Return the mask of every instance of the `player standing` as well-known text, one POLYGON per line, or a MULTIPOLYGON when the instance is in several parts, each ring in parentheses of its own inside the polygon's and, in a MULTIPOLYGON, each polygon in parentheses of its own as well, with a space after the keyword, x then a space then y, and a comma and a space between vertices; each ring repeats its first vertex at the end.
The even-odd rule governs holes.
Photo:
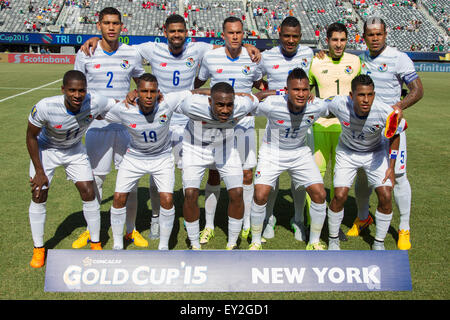
MULTIPOLYGON (((267 83, 263 80, 264 86, 270 90, 279 90, 284 91, 288 74, 295 68, 302 68, 308 74, 313 56, 313 50, 306 46, 300 45, 302 35, 301 30, 301 25, 297 18, 291 16, 284 19, 281 24, 279 33, 280 45, 262 53, 262 58, 259 64, 262 76, 267 75, 267 83)), ((265 227, 263 233, 263 238, 268 239, 273 238, 276 221, 273 211, 279 188, 279 182, 278 179, 275 186, 270 192, 266 209, 265 227)), ((295 213, 295 217, 298 217, 297 221, 299 225, 303 225, 303 210, 305 198, 305 192, 296 188, 291 181, 291 191, 293 198, 295 213)), ((303 238, 296 230, 295 235, 297 239, 301 240, 303 238)))
POLYGON ((243 174, 241 158, 235 144, 235 128, 241 120, 257 106, 258 100, 255 96, 247 97, 235 96, 233 87, 225 82, 218 82, 211 87, 211 97, 199 95, 193 95, 185 99, 179 108, 183 114, 187 115, 190 119, 186 127, 183 142, 183 183, 185 194, 183 209, 186 230, 193 250, 201 250, 199 234, 199 211, 198 202, 199 188, 206 169, 214 169, 218 171, 226 186, 229 198, 228 211, 228 241, 226 249, 231 250, 235 248, 237 239, 241 230, 244 211, 243 194, 243 174))
POLYGON ((84 134, 94 119, 105 112, 117 102, 113 99, 108 99, 98 95, 94 96, 87 94, 87 83, 84 74, 78 71, 72 70, 65 73, 63 78, 62 95, 42 99, 33 107, 28 119, 28 125, 26 137, 27 148, 31 159, 30 164, 30 183, 32 190, 32 198, 29 208, 29 218, 34 246, 33 255, 30 265, 35 268, 42 267, 45 261, 44 231, 46 216, 46 203, 49 189, 56 167, 64 166, 67 177, 74 182, 80 194, 83 204, 83 212, 91 237, 91 250, 101 250, 100 235, 100 206, 95 195, 92 171, 85 148, 81 141, 84 134))
POLYGON ((399 136, 395 135, 390 141, 390 155, 388 161, 388 153, 383 142, 382 133, 386 125, 388 117, 393 111, 390 105, 375 98, 374 83, 369 75, 359 75, 352 80, 352 88, 349 96, 339 96, 328 98, 328 110, 338 118, 342 126, 342 131, 336 151, 336 163, 334 177, 334 196, 329 206, 328 213, 329 239, 329 250, 340 250, 340 242, 338 236, 339 228, 344 215, 344 205, 350 188, 359 168, 363 168, 368 178, 369 185, 375 189, 378 199, 378 206, 375 214, 376 230, 375 238, 372 248, 376 250, 384 250, 384 240, 390 225, 392 217, 392 205, 391 201, 392 187, 395 181, 394 168, 398 151, 399 136))
POLYGON ((111 223, 114 241, 114 249, 118 250, 123 249, 123 231, 126 215, 125 205, 130 191, 134 189, 140 178, 147 173, 152 175, 159 193, 160 205, 160 215, 159 219, 160 229, 160 235, 159 250, 168 250, 168 243, 172 231, 175 215, 175 208, 173 204, 173 194, 175 179, 175 168, 169 129, 170 122, 173 117, 173 112, 189 91, 170 93, 164 96, 164 100, 160 103, 157 102, 159 94, 157 78, 153 75, 145 72, 139 79, 136 91, 138 96, 137 107, 128 108, 124 102, 117 104, 106 114, 105 119, 111 122, 123 124, 127 129, 131 137, 130 145, 120 165, 117 176, 116 185, 111 213, 111 223))
MULTIPOLYGON (((250 94, 257 81, 261 78, 257 65, 243 48, 242 42, 244 34, 243 25, 242 21, 236 17, 232 16, 225 19, 223 23, 223 32, 222 37, 225 41, 225 46, 209 52, 204 56, 195 85, 196 89, 200 87, 209 79, 211 88, 214 84, 221 82, 227 82, 232 86, 235 92, 241 92, 250 94)), ((253 116, 247 116, 242 119, 239 124, 235 127, 238 149, 243 165, 243 194, 245 210, 244 215, 247 225, 249 221, 251 203, 253 195, 253 169, 256 165, 256 153, 255 120, 253 116)), ((214 235, 214 222, 215 212, 220 193, 220 178, 215 170, 210 170, 208 181, 205 188, 205 214, 206 222, 204 230, 202 231, 200 243, 205 245, 214 235)), ((243 226, 248 235, 249 225, 243 226)))
MULTIPOLYGON (((101 95, 123 101, 129 91, 132 77, 135 81, 144 71, 140 56, 135 48, 119 42, 119 38, 123 25, 120 12, 116 8, 108 7, 101 10, 97 24, 97 29, 102 33, 102 39, 99 43, 100 50, 96 50, 90 57, 81 50, 78 51, 73 69, 83 72, 87 79, 88 91, 93 95, 101 95)), ((112 161, 117 169, 129 145, 129 136, 125 127, 120 124, 111 124, 103 120, 94 120, 86 134, 85 144, 93 171, 96 184, 97 198, 100 205, 103 194, 103 184, 111 169, 112 161)), ((149 244, 135 228, 135 223, 137 211, 137 185, 128 198, 127 209, 127 228, 126 239, 134 241, 136 246, 145 247, 149 244)), ((87 230, 71 245, 75 248, 80 248, 85 246, 90 238, 89 230, 87 230)))
POLYGON ((326 192, 324 188, 322 177, 312 155, 311 150, 306 144, 306 134, 308 130, 318 118, 328 113, 326 104, 323 100, 315 98, 314 102, 309 103, 310 93, 309 79, 305 71, 300 68, 294 68, 287 77, 286 96, 277 95, 266 98, 258 107, 257 113, 267 117, 267 125, 263 141, 258 156, 258 164, 255 176, 255 192, 251 210, 251 218, 252 240, 249 250, 261 250, 261 234, 266 211, 267 202, 271 189, 275 187, 276 180, 283 171, 287 171, 290 175, 296 189, 301 187, 306 189, 312 200, 310 213, 311 219, 310 239, 306 250, 325 250, 325 245, 320 240, 320 235, 326 215, 326 192))
MULTIPOLYGON (((360 61, 358 56, 345 52, 348 36, 348 31, 345 25, 341 23, 332 23, 327 29, 327 35, 326 39, 328 46, 328 52, 322 56, 319 54, 313 59, 310 70, 309 76, 311 83, 315 88, 316 96, 324 99, 332 96, 341 95, 347 95, 351 90, 351 82, 353 78, 360 74, 360 61)), ((331 175, 333 177, 335 163, 336 149, 341 131, 341 126, 338 119, 331 113, 328 117, 318 119, 313 126, 313 134, 309 141, 317 164, 323 178, 330 163, 331 175)), ((304 228, 296 217, 293 225, 296 230, 304 228)), ((334 189, 332 185, 330 192, 330 198, 334 198, 334 189)), ((340 229, 340 237, 342 241, 347 239, 340 229)))
MULTIPOLYGON (((369 75, 374 81, 377 93, 377 98, 395 108, 404 110, 419 101, 423 95, 423 86, 412 61, 406 54, 392 47, 386 45, 386 39, 387 35, 385 22, 380 18, 369 18, 364 24, 364 37, 368 50, 360 56, 361 62, 361 73, 369 75), (403 82, 410 91, 403 99, 401 99, 403 82)), ((406 141, 406 135, 403 131, 400 136, 399 159, 396 163, 395 171, 396 181, 394 188, 394 198, 400 212, 399 236, 397 245, 400 250, 408 250, 411 246, 410 233, 411 188, 406 173, 406 162, 407 158, 406 141)), ((358 177, 356 188, 359 192, 356 196, 359 203, 367 203, 364 207, 368 209, 368 205, 370 193, 366 182, 362 183, 358 177)), ((354 235, 358 235, 364 225, 363 221, 368 218, 368 210, 360 210, 352 228, 356 231, 354 235)))

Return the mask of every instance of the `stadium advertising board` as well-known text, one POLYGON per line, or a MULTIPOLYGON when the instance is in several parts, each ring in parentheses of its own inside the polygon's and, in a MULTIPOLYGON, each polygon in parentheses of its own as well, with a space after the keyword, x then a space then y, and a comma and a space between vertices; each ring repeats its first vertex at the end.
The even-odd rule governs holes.
POLYGON ((112 250, 95 251, 89 250, 48 250, 45 283, 45 291, 50 292, 267 292, 320 291, 412 291, 408 252, 397 250, 375 251, 333 251, 273 250, 256 251, 240 250, 231 251, 217 250, 194 251, 188 250, 153 251, 143 250, 116 251, 112 250))
POLYGON ((41 54, 19 53, 13 54, 8 54, 8 63, 21 63, 40 64, 38 63, 45 64, 75 64, 75 55, 71 55, 49 54, 41 54))

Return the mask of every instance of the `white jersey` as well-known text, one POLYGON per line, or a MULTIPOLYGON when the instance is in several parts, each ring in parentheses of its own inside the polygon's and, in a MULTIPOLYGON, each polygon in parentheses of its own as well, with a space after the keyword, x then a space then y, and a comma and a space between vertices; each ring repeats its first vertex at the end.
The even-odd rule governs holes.
MULTIPOLYGON (((241 53, 237 58, 233 59, 227 56, 225 49, 225 46, 211 51, 206 54, 202 62, 198 76, 199 79, 203 81, 210 79, 210 87, 219 82, 226 82, 233 86, 235 92, 252 93, 253 83, 261 78, 261 75, 257 64, 252 61, 246 49, 243 46, 241 53)), ((245 127, 250 128, 255 126, 254 117, 246 117, 239 124, 245 127)))
POLYGON ((406 54, 394 48, 387 46, 380 55, 374 58, 371 57, 368 51, 360 55, 361 63, 361 74, 366 74, 370 76, 374 82, 375 86, 375 90, 377 98, 391 106, 400 101, 402 88, 403 83, 408 84, 418 78, 413 62, 406 54))
POLYGON ((97 95, 94 96, 87 94, 78 113, 73 113, 68 110, 64 103, 64 95, 55 96, 42 99, 33 107, 28 119, 31 124, 42 129, 38 137, 39 146, 44 149, 52 148, 59 149, 64 149, 69 148, 80 142, 87 129, 97 116, 102 116, 117 102, 113 99, 97 95))
POLYGON ((296 53, 291 57, 285 56, 282 52, 281 46, 275 47, 269 50, 262 51, 262 58, 259 65, 261 76, 267 75, 268 86, 269 90, 275 90, 284 89, 286 86, 287 78, 290 72, 295 68, 301 68, 308 74, 314 54, 312 49, 306 46, 299 45, 296 53))
POLYGON ((254 101, 247 97, 235 96, 233 114, 228 121, 223 123, 213 117, 211 107, 208 100, 208 96, 204 95, 192 95, 185 99, 178 110, 190 118, 185 130, 185 136, 182 142, 203 147, 211 146, 234 145, 234 129, 238 122, 257 107, 258 103, 258 99, 253 97, 254 101))
POLYGON ((169 127, 173 113, 185 96, 190 95, 190 91, 184 91, 164 95, 164 99, 161 103, 157 103, 153 111, 149 114, 145 114, 137 107, 127 108, 123 102, 117 104, 105 115, 105 119, 110 122, 120 123, 126 127, 130 135, 131 139, 127 154, 134 158, 147 159, 150 157, 157 158, 171 153, 172 149, 171 139, 169 127))
POLYGON ((373 103, 370 111, 368 115, 364 117, 360 117, 355 113, 352 99, 348 96, 335 96, 325 100, 327 103, 329 112, 334 114, 340 121, 342 129, 339 140, 339 146, 344 147, 359 152, 370 152, 379 150, 383 145, 382 141, 383 137, 382 133, 386 125, 386 121, 388 116, 393 110, 391 106, 376 98, 373 103))
MULTIPOLYGON (((128 45, 120 43, 117 50, 110 53, 103 50, 101 46, 101 42, 99 42, 98 47, 90 58, 79 49, 75 60, 74 69, 82 72, 86 75, 87 81, 88 92, 94 95, 99 94, 106 97, 121 100, 125 98, 130 89, 131 78, 141 76, 145 71, 142 65, 142 59, 136 49, 128 45)), ((101 128, 109 125, 105 120, 95 120, 90 128, 101 128)))
MULTIPOLYGON (((183 51, 178 55, 173 55, 170 51, 167 43, 147 42, 134 46, 143 58, 147 60, 151 65, 152 73, 158 80, 158 86, 160 91, 164 94, 176 91, 190 90, 194 89, 194 82, 201 62, 205 53, 213 49, 213 45, 203 42, 193 42, 185 43, 183 51)), ((188 118, 180 114, 174 114, 172 119, 171 124, 186 125, 188 118)))
POLYGON ((274 95, 266 98, 263 102, 259 103, 256 115, 264 115, 267 119, 267 124, 263 139, 263 143, 280 149, 289 150, 297 149, 306 145, 306 136, 308 130, 319 117, 328 115, 327 105, 322 99, 316 98, 312 103, 308 103, 302 111, 298 113, 294 113, 289 110, 287 105, 288 101, 288 95, 274 95))

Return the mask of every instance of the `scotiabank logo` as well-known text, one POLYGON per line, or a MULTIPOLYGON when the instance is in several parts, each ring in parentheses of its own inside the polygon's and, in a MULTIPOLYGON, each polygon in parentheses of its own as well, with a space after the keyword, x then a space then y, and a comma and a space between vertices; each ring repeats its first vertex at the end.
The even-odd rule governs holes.
POLYGON ((20 63, 43 64, 74 64, 75 60, 75 55, 51 55, 43 54, 45 55, 39 54, 8 54, 8 63, 20 63))

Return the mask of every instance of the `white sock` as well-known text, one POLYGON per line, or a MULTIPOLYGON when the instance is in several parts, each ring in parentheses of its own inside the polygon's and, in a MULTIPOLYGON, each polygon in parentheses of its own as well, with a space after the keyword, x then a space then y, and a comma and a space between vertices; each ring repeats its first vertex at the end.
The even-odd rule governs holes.
POLYGON ((254 191, 254 187, 253 183, 249 185, 243 185, 243 192, 244 210, 243 225, 243 229, 247 230, 250 226, 250 215, 253 196, 254 191))
POLYGON ((299 223, 304 224, 304 210, 306 195, 306 190, 303 188, 299 188, 295 189, 295 187, 291 181, 291 191, 293 199, 294 205, 294 219, 296 223, 299 223))
POLYGON ((383 242, 389 229, 391 220, 392 220, 392 212, 389 214, 385 214, 381 213, 377 210, 376 209, 375 216, 376 232, 375 236, 375 240, 382 242, 383 242))
POLYGON ((29 218, 32 236, 33 242, 35 247, 44 247, 44 233, 46 217, 46 202, 42 203, 36 203, 31 200, 29 208, 29 218))
POLYGON ((173 227, 175 215, 175 208, 174 206, 170 209, 165 209, 162 207, 160 207, 160 215, 159 219, 160 225, 160 235, 158 249, 161 250, 168 250, 169 242, 173 227))
POLYGON ((366 220, 369 215, 369 205, 370 197, 373 189, 369 187, 366 175, 362 170, 357 173, 355 184, 355 199, 357 207, 358 213, 358 218, 361 220, 366 220))
POLYGON ((121 249, 123 249, 123 231, 125 223, 126 217, 126 207, 121 208, 117 208, 111 207, 110 213, 111 217, 111 226, 113 237, 114 244, 114 248, 121 249))
POLYGON ((99 205, 101 205, 102 199, 102 187, 104 182, 106 178, 106 175, 94 175, 94 189, 96 196, 97 202, 98 200, 99 205))
POLYGON ((153 179, 153 176, 150 176, 149 194, 152 211, 152 215, 155 216, 159 216, 160 204, 160 197, 159 192, 153 179))
POLYGON ((251 225, 252 243, 256 243, 261 244, 261 237, 266 211, 266 207, 267 203, 263 205, 257 205, 253 199, 252 203, 251 212, 251 225))
POLYGON ((411 191, 411 187, 408 179, 406 174, 396 175, 396 182, 394 186, 394 198, 400 213, 400 219, 399 230, 405 230, 405 231, 410 229, 410 221, 411 199, 412 195, 411 191))
POLYGON ((137 190, 137 186, 132 190, 130 191, 126 204, 126 232, 127 234, 132 232, 135 228, 136 219, 137 215, 138 197, 137 190))
POLYGON ((100 206, 97 199, 95 199, 91 201, 83 201, 83 211, 84 217, 87 223, 88 229, 90 234, 90 238, 92 242, 100 242, 100 231, 101 225, 100 218, 101 220, 100 213, 100 206))
POLYGON ((328 208, 328 213, 327 215, 328 219, 329 237, 333 238, 337 238, 339 234, 339 229, 343 219, 344 215, 344 209, 338 212, 335 212, 328 208))
POLYGON ((321 233, 325 219, 326 215, 326 202, 319 204, 312 201, 311 200, 310 209, 311 224, 310 227, 310 236, 309 243, 317 243, 319 242, 321 233))
POLYGON ((215 213, 220 194, 221 185, 210 185, 206 182, 205 189, 205 227, 212 229, 214 229, 214 223, 215 213))
POLYGON ((276 201, 277 196, 279 191, 279 178, 278 180, 277 178, 275 187, 271 189, 268 199, 266 207, 266 214, 265 219, 267 222, 272 215, 273 215, 273 211, 276 201))
POLYGON ((243 223, 243 219, 237 219, 230 217, 228 217, 228 241, 227 246, 230 247, 236 245, 243 223))
POLYGON ((185 219, 185 224, 189 240, 190 240, 191 246, 196 246, 194 247, 200 248, 199 238, 200 228, 199 224, 199 220, 198 220, 191 222, 187 222, 185 219))

